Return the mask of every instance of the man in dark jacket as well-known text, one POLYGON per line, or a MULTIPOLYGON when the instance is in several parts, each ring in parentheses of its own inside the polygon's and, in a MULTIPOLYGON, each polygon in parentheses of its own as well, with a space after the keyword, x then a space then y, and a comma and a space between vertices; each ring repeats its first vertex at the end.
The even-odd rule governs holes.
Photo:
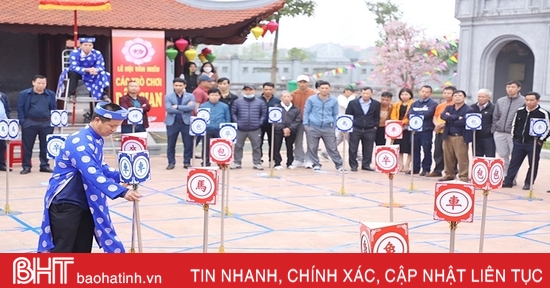
POLYGON ((292 164, 294 160, 294 155, 293 146, 296 139, 298 128, 302 121, 300 115, 301 111, 298 107, 293 105, 291 95, 288 91, 284 91, 281 97, 281 102, 275 106, 283 108, 282 115, 282 122, 275 124, 273 157, 275 162, 274 169, 279 170, 284 169, 281 165, 282 159, 280 151, 282 145, 283 137, 285 140, 287 158, 286 165, 288 169, 292 169, 296 168, 292 164))
POLYGON ((133 132, 132 125, 128 124, 127 120, 124 121, 121 126, 121 132, 124 133, 141 132, 145 132, 149 125, 147 114, 150 111, 151 107, 147 98, 139 95, 140 88, 138 83, 134 81, 129 81, 127 85, 128 93, 120 98, 119 102, 121 107, 128 109, 132 107, 142 108, 143 116, 143 123, 136 125, 133 132))
MULTIPOLYGON (((267 82, 262 85, 263 90, 263 94, 258 98, 266 103, 266 109, 277 106, 281 103, 280 99, 275 97, 274 93, 275 89, 275 83, 267 82)), ((261 156, 263 159, 263 141, 266 134, 268 139, 268 152, 269 162, 271 162, 271 152, 272 146, 271 148, 272 137, 271 132, 272 128, 271 127, 271 122, 270 124, 267 118, 262 124, 261 129, 261 147, 260 145, 261 156)), ((267 114, 269 110, 266 110, 267 114)))
POLYGON ((445 126, 442 136, 443 144, 444 166, 445 176, 438 181, 447 181, 454 180, 456 176, 456 168, 458 162, 459 179, 464 182, 469 182, 469 164, 468 145, 472 140, 472 131, 465 129, 466 114, 474 112, 472 107, 465 105, 466 93, 462 90, 456 90, 453 94, 454 105, 450 105, 445 108, 441 114, 441 119, 445 121, 445 126))
POLYGON ((50 173, 54 170, 50 168, 47 156, 47 147, 46 136, 53 133, 53 128, 50 124, 50 118, 51 110, 57 110, 56 96, 53 91, 46 89, 47 81, 45 76, 37 75, 33 78, 32 87, 21 91, 18 100, 17 108, 18 116, 21 128, 23 151, 23 159, 22 163, 23 169, 19 174, 27 174, 31 172, 31 161, 35 140, 38 135, 40 148, 39 156, 40 160, 40 172, 50 173))
POLYGON ((529 167, 524 182, 523 190, 530 190, 531 169, 534 169, 533 178, 533 184, 537 176, 539 160, 542 146, 549 136, 548 128, 542 137, 530 136, 530 131, 531 119, 537 118, 546 119, 547 123, 550 122, 549 116, 549 112, 539 106, 540 96, 537 92, 530 92, 525 94, 525 105, 516 111, 512 126, 513 149, 509 167, 502 187, 512 187, 518 171, 527 155, 528 159, 529 167), (535 151, 533 151, 533 146, 535 140, 537 143, 535 151), (535 156, 534 167, 532 167, 532 161, 535 156))
POLYGON ((482 130, 476 131, 475 136, 476 143, 475 148, 475 156, 480 157, 495 157, 496 149, 494 140, 493 135, 491 132, 493 120, 493 113, 495 108, 494 104, 490 100, 492 94, 490 90, 486 89, 480 89, 478 92, 478 102, 471 106, 475 113, 482 113, 482 130))
MULTIPOLYGON (((10 117, 10 113, 11 109, 10 108, 9 97, 5 94, 1 92, 0 93, 0 107, 0 119, 9 119, 10 117)), ((6 171, 7 169, 5 160, 6 146, 6 141, 4 140, 0 140, 0 171, 6 171)), ((12 169, 9 170, 12 171, 12 169)))
POLYGON ((237 141, 235 145, 234 156, 234 162, 230 168, 233 169, 238 169, 242 168, 243 147, 246 139, 248 138, 251 144, 253 152, 253 168, 259 170, 263 170, 261 162, 261 125, 267 117, 267 108, 265 102, 259 99, 255 95, 255 87, 251 84, 245 84, 243 88, 243 98, 235 100, 231 108, 231 115, 233 122, 237 123, 238 129, 237 141))
POLYGON ((376 131, 380 121, 380 102, 371 98, 372 94, 372 88, 366 87, 361 89, 361 95, 358 99, 351 101, 346 109, 346 114, 354 116, 353 123, 353 130, 350 134, 349 139, 349 162, 351 171, 357 172, 358 168, 357 154, 358 150, 359 142, 361 142, 362 146, 363 159, 362 160, 362 170, 373 171, 375 170, 370 166, 372 159, 373 148, 376 136, 376 131))
POLYGON ((217 80, 217 88, 220 90, 221 94, 220 102, 224 103, 228 105, 230 110, 232 105, 235 100, 239 99, 239 97, 231 92, 229 88, 230 88, 230 83, 231 83, 229 79, 225 77, 222 77, 217 80))

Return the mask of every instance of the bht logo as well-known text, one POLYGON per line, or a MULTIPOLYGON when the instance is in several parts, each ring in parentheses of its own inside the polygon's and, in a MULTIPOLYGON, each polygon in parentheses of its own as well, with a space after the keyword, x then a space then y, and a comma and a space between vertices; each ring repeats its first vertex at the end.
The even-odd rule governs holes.
POLYGON ((57 284, 67 284, 67 266, 70 264, 74 264, 74 257, 52 257, 44 258, 34 257, 30 258, 24 257, 19 257, 13 261, 13 284, 40 284, 41 276, 47 276, 48 284, 56 284, 56 276, 58 277, 59 281, 57 284))

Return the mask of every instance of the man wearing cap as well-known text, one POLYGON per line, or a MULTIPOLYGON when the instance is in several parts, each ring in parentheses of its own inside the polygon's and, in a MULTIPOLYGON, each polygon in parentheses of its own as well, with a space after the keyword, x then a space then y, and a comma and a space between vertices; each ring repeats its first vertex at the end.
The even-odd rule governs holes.
MULTIPOLYGON (((302 113, 302 119, 305 106, 306 100, 311 96, 316 94, 316 91, 309 86, 310 78, 306 75, 300 75, 297 79, 298 85, 298 89, 291 92, 293 99, 293 104, 297 106, 302 113)), ((313 164, 310 159, 308 159, 303 147, 304 135, 304 129, 302 123, 298 127, 296 137, 294 149, 295 158, 294 162, 296 162, 291 166, 298 167, 305 167, 309 169, 313 168, 313 164)))
MULTIPOLYGON (((212 87, 212 83, 215 80, 204 74, 199 76, 198 81, 198 85, 193 92, 194 97, 196 106, 194 111, 192 113, 193 116, 196 116, 196 114, 200 105, 208 101, 209 97, 208 92, 212 87)), ((201 142, 203 137, 197 137, 196 145, 198 146, 201 142)), ((197 157, 202 159, 204 151, 202 151, 200 157, 197 157)))
POLYGON ((255 87, 251 84, 245 84, 243 87, 243 97, 235 101, 231 108, 231 115, 233 122, 237 123, 238 126, 237 141, 235 145, 234 158, 234 162, 230 168, 233 169, 238 169, 242 168, 243 147, 246 139, 248 138, 252 146, 253 158, 253 168, 259 170, 263 170, 261 162, 261 126, 267 117, 267 107, 266 103, 255 96, 255 87))
POLYGON ((128 111, 115 103, 98 103, 94 110, 91 123, 70 136, 63 144, 55 161, 54 173, 51 178, 44 199, 44 211, 40 231, 37 252, 66 253, 91 253, 94 235, 99 246, 107 253, 125 253, 124 246, 114 229, 107 204, 107 198, 112 199, 123 198, 129 201, 138 201, 140 196, 135 190, 126 188, 126 185, 119 183, 120 173, 105 162, 103 153, 104 137, 110 136, 127 117, 128 111))
POLYGON ((31 172, 31 160, 35 141, 38 135, 40 150, 39 155, 40 163, 40 172, 51 173, 52 171, 49 165, 49 161, 47 157, 47 143, 46 138, 48 134, 52 134, 54 129, 51 125, 51 110, 56 110, 57 106, 55 92, 46 89, 47 83, 46 77, 41 75, 35 75, 32 81, 32 88, 21 91, 18 100, 17 109, 19 121, 21 128, 21 139, 23 148, 22 151, 23 156, 22 165, 23 169, 19 174, 27 174, 31 172))
MULTIPOLYGON (((80 48, 73 50, 69 56, 69 65, 68 70, 63 71, 58 84, 58 87, 62 87, 64 78, 69 77, 69 93, 72 98, 75 97, 78 84, 78 80, 82 80, 93 98, 98 100, 103 99, 107 101, 108 97, 104 94, 104 90, 108 88, 110 84, 110 75, 105 68, 105 61, 100 51, 94 49, 95 38, 79 38, 80 48)), ((58 91, 63 91, 62 89, 58 89, 58 91)))

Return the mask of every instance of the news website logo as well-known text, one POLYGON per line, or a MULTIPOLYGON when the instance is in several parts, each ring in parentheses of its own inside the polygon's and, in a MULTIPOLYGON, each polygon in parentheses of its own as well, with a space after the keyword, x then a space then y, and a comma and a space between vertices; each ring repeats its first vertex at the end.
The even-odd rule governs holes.
POLYGON ((50 257, 46 258, 32 257, 19 257, 13 261, 13 284, 40 284, 41 279, 46 276, 48 281, 47 284, 67 284, 67 269, 69 264, 74 264, 74 257, 50 257))

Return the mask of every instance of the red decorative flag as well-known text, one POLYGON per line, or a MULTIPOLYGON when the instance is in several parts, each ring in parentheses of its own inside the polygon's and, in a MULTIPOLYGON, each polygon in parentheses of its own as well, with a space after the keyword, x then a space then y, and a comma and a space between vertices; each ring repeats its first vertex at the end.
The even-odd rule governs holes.
POLYGON ((70 10, 91 11, 110 10, 111 8, 110 0, 39 0, 39 9, 46 10, 70 10))

